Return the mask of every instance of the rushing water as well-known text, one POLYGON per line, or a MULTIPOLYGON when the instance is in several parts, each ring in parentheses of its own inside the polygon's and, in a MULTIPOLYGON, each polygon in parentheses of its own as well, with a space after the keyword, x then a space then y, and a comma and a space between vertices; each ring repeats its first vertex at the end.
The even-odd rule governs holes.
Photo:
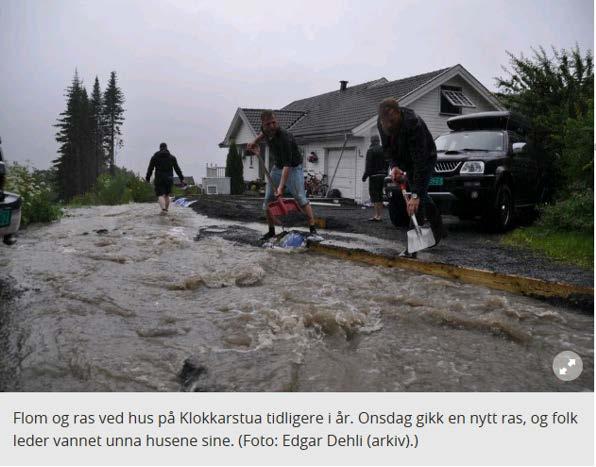
MULTIPOLYGON (((593 317, 524 297, 399 270, 374 267, 329 258, 305 251, 291 252, 265 249, 224 239, 220 234, 229 224, 195 214, 191 209, 176 208, 167 216, 157 216, 157 204, 74 209, 60 222, 23 231, 16 247, 0 249, 0 276, 18 290, 14 295, 0 293, 0 389, 12 391, 174 391, 178 390, 255 391, 526 391, 593 390, 593 317), (552 358, 562 350, 573 350, 583 358, 584 373, 574 382, 560 382, 552 372, 552 358), (201 228, 215 224, 221 227, 202 231, 210 235, 197 235, 201 228)), ((248 227, 264 230, 263 226, 243 227, 247 235, 258 235, 248 227)))

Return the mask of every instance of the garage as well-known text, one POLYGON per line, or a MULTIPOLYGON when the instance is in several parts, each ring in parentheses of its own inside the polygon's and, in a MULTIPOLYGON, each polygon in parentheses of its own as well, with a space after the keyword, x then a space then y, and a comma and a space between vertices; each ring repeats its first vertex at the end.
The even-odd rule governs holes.
MULTIPOLYGON (((340 190, 341 197, 355 199, 356 197, 356 182, 357 178, 356 169, 356 165, 355 148, 346 148, 343 153, 340 164, 335 175, 331 188, 340 190)), ((325 170, 330 183, 341 154, 341 149, 329 149, 327 152, 325 170)))

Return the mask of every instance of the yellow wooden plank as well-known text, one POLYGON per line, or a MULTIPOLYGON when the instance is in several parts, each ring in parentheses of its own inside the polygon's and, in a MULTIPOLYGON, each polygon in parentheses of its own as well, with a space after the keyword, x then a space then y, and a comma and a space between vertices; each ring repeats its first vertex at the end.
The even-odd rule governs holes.
POLYGON ((576 296, 593 296, 595 291, 591 287, 568 284, 515 275, 508 275, 479 269, 469 268, 441 263, 423 261, 399 257, 393 258, 358 249, 351 249, 325 244, 315 244, 309 247, 316 252, 339 258, 352 260, 368 264, 389 267, 397 267, 403 269, 441 277, 459 280, 463 282, 531 296, 569 298, 576 296))

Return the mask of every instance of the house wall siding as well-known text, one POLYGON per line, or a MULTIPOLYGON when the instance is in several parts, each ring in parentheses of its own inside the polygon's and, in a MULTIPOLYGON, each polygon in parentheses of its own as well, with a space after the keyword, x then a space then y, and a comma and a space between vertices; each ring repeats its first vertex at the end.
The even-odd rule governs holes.
MULTIPOLYGON (((448 132, 447 120, 454 115, 440 114, 440 85, 417 100, 407 106, 416 112, 425 122, 429 130, 435 138, 444 133, 448 132)), ((456 77, 442 84, 442 85, 455 86, 461 87, 464 94, 469 97, 476 106, 475 108, 463 108, 461 113, 465 115, 473 113, 497 110, 487 101, 472 87, 460 77, 456 77)))
MULTIPOLYGON (((259 165, 258 157, 254 155, 249 157, 248 155, 243 158, 243 177, 246 182, 253 181, 258 179, 258 163, 259 165), (250 163, 252 156, 252 168, 250 163)), ((243 149, 245 150, 245 146, 243 149)))
POLYGON ((230 195, 230 177, 221 177, 217 178, 213 177, 203 177, 202 182, 203 190, 207 193, 209 193, 209 187, 216 187, 217 194, 223 194, 230 195))
POLYGON ((245 144, 251 142, 255 139, 255 136, 250 128, 242 121, 238 130, 235 135, 235 139, 237 144, 245 144))

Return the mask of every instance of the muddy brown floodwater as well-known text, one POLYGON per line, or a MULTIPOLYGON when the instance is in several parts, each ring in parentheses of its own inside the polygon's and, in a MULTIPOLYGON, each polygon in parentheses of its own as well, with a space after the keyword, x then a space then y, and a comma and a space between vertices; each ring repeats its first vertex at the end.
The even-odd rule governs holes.
POLYGON ((254 245, 264 226, 211 219, 177 206, 168 216, 157 216, 156 204, 73 209, 59 222, 22 231, 16 247, 0 249, 0 389, 7 391, 544 391, 593 391, 593 316, 520 296, 405 271, 362 265, 318 255, 312 252, 263 249, 254 245), (572 383, 558 380, 552 372, 552 360, 562 350, 573 350, 583 358, 584 373, 572 383))

